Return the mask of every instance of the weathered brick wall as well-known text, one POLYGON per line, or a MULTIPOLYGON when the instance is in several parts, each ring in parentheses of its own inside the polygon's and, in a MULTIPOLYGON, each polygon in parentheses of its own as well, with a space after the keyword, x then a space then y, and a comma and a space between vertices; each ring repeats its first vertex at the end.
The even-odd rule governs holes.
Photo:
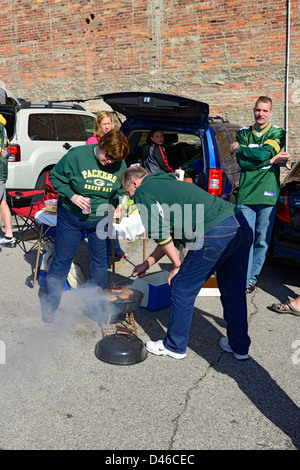
MULTIPOLYGON (((7 88, 14 90, 18 96, 29 99, 87 100, 89 107, 97 108, 99 101, 90 101, 103 92, 146 90, 175 93, 209 102, 212 116, 219 114, 242 125, 252 123, 252 110, 256 97, 265 93, 273 98, 274 108, 273 122, 285 126, 285 105, 287 0, 242 1, 170 0, 107 0, 103 2, 95 0, 8 0, 2 1, 2 22, 0 44, 0 61, 2 73, 0 78, 7 88)), ((288 151, 294 156, 300 156, 299 131, 300 76, 299 71, 300 43, 300 17, 299 0, 294 0, 291 4, 291 23, 289 69, 288 130, 288 151)))

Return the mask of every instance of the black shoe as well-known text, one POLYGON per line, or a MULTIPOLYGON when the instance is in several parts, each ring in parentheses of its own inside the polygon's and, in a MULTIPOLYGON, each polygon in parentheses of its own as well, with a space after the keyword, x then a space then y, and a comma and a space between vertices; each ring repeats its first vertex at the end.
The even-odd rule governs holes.
POLYGON ((246 294, 250 294, 254 292, 256 289, 256 285, 252 280, 251 282, 250 280, 249 285, 246 289, 246 294))

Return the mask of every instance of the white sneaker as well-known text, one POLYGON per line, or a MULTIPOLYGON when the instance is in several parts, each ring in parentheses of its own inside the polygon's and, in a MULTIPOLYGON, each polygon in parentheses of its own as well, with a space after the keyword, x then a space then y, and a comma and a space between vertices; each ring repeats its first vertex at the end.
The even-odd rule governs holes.
POLYGON ((0 240, 0 246, 3 247, 8 247, 12 248, 16 247, 16 239, 15 237, 7 238, 6 237, 2 237, 0 240))
POLYGON ((186 353, 176 353, 165 348, 162 340, 157 340, 159 341, 149 341, 146 343, 146 347, 147 351, 153 354, 163 356, 169 356, 175 359, 182 359, 186 357, 186 353))
POLYGON ((247 355, 241 355, 234 352, 231 348, 227 337, 222 337, 219 342, 220 347, 225 351, 231 353, 233 353, 236 359, 241 360, 245 360, 249 359, 249 356, 247 355))

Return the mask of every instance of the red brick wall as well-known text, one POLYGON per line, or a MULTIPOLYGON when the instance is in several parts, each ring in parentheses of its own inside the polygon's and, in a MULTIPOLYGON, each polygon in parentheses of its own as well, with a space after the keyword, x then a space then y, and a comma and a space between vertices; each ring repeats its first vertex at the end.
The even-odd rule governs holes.
MULTIPOLYGON (((160 0, 107 0, 103 2, 95 0, 70 0, 64 2, 60 0, 10 0, 1 2, 2 20, 0 44, 1 81, 21 97, 28 99, 93 100, 98 95, 105 92, 140 90, 149 90, 174 93, 200 99, 209 103, 212 115, 219 114, 242 125, 252 123, 252 110, 255 99, 262 94, 272 96, 274 103, 273 123, 285 126, 286 33, 287 27, 287 0, 242 1, 160 0)), ((299 61, 300 53, 300 17, 299 0, 294 0, 291 4, 291 33, 290 37, 288 149, 291 155, 299 157, 300 87, 299 61)))

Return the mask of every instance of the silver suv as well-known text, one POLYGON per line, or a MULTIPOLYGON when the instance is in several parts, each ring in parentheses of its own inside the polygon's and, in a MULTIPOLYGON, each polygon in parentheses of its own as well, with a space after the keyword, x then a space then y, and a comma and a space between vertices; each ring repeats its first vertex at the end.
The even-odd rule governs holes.
POLYGON ((84 145, 87 139, 93 135, 94 131, 95 115, 87 111, 82 107, 76 104, 53 102, 30 102, 17 98, 8 90, 0 87, 0 112, 5 118, 7 122, 6 127, 11 146, 9 150, 10 154, 9 158, 8 179, 6 185, 7 189, 42 189, 44 185, 46 172, 50 170, 71 147, 84 145))

